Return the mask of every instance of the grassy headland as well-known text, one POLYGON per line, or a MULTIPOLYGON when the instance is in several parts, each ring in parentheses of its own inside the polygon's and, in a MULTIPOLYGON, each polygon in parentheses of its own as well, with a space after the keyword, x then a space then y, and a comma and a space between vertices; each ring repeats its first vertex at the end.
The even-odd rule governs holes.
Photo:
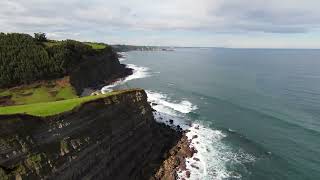
POLYGON ((83 43, 92 47, 92 48, 97 50, 102 49, 104 49, 108 47, 109 46, 103 43, 88 42, 83 43))
POLYGON ((87 42, 81 42, 70 40, 59 41, 46 39, 45 33, 36 33, 34 38, 28 34, 14 33, 0 33, 0 107, 5 106, 20 105, 63 100, 70 99, 78 97, 74 87, 71 84, 68 77, 83 63, 92 62, 95 57, 105 52, 112 54, 112 48, 105 43, 87 42))
POLYGON ((110 93, 94 96, 90 96, 79 98, 70 99, 66 100, 60 101, 41 103, 30 104, 24 105, 14 106, 0 107, 0 115, 21 114, 26 114, 43 117, 48 116, 54 115, 68 111, 69 111, 77 107, 86 102, 94 100, 101 98, 104 98, 112 95, 116 95, 127 91, 115 91, 110 93))
POLYGON ((72 40, 59 41, 46 39, 45 33, 36 33, 34 38, 28 34, 12 33, 0 33, 0 115, 8 114, 25 113, 37 116, 48 116, 57 114, 71 110, 85 102, 110 95, 120 93, 118 92, 110 93, 106 95, 92 96, 79 98, 78 95, 81 94, 81 88, 94 86, 98 83, 103 83, 111 79, 116 76, 125 75, 126 69, 119 62, 116 54, 110 46, 104 43, 88 42, 80 42, 72 40))
POLYGON ((44 102, 50 102, 54 101, 70 99, 78 97, 74 89, 69 82, 68 77, 62 79, 39 82, 28 85, 24 85, 12 88, 6 89, 0 89, 0 106, 19 105, 30 104, 44 102))
MULTIPOLYGON (((110 46, 108 46, 108 45, 104 43, 90 42, 84 42, 82 43, 89 46, 93 49, 98 50, 104 49, 110 46)), ((42 43, 47 47, 50 47, 60 45, 64 42, 62 41, 53 40, 49 40, 45 42, 42 43)))

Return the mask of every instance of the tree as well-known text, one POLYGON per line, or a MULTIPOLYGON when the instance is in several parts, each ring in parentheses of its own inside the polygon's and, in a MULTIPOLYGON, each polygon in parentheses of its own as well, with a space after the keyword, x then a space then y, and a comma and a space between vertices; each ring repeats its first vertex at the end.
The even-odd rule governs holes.
POLYGON ((21 84, 27 84, 39 80, 43 80, 59 78, 69 74, 82 63, 89 60, 88 57, 97 55, 100 52, 92 49, 92 47, 80 42, 71 40, 61 41, 53 46, 47 46, 41 43, 45 38, 45 33, 35 33, 35 38, 27 34, 11 33, 5 34, 0 32, 0 88, 6 87, 10 87, 21 84))
POLYGON ((40 33, 34 33, 34 36, 36 40, 40 42, 44 42, 47 41, 46 34, 44 33, 38 32, 40 33))

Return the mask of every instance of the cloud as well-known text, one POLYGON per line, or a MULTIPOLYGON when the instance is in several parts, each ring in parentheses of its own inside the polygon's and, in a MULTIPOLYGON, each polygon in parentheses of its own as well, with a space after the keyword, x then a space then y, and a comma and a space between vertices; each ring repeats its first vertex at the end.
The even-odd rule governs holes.
POLYGON ((140 31, 141 33, 157 31, 162 31, 167 34, 173 31, 184 31, 204 33, 260 33, 281 33, 285 34, 296 33, 307 33, 319 30, 320 20, 320 11, 317 10, 320 5, 320 1, 316 0, 234 0, 161 0, 156 1, 144 0, 128 0, 122 1, 100 0, 83 1, 81 0, 27 0, 1 0, 0 5, 0 31, 9 32, 13 31, 30 33, 39 31, 48 32, 50 36, 60 38, 75 34, 79 35, 83 38, 94 39, 98 38, 97 33, 114 35, 116 31, 121 31, 127 33, 140 31))

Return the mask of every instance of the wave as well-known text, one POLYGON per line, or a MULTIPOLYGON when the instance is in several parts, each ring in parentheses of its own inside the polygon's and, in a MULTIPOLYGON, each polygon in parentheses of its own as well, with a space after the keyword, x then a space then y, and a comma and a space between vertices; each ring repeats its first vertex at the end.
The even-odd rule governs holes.
POLYGON ((125 61, 127 59, 123 57, 120 57, 118 58, 119 62, 125 61))
POLYGON ((228 135, 219 130, 212 129, 204 125, 189 120, 186 114, 193 113, 198 107, 187 100, 183 100, 178 103, 170 98, 165 94, 153 91, 147 90, 148 100, 151 104, 152 108, 156 110, 154 113, 155 120, 160 123, 164 123, 175 129, 178 126, 184 130, 188 130, 186 134, 191 143, 191 147, 194 147, 197 151, 193 157, 186 159, 186 165, 189 172, 190 170, 190 177, 188 178, 185 171, 178 171, 178 179, 214 179, 237 178, 241 178, 241 174, 232 171, 227 168, 230 164, 238 164, 255 161, 255 157, 240 150, 235 152, 229 147, 224 144, 222 141, 228 135))
MULTIPOLYGON (((166 124, 175 129, 178 127, 184 130, 188 130, 186 135, 191 142, 191 146, 195 148, 197 151, 193 157, 186 159, 186 164, 187 168, 191 173, 189 178, 187 178, 185 171, 178 171, 178 179, 215 179, 236 178, 241 178, 240 174, 232 171, 227 168, 230 163, 240 164, 244 162, 250 162, 255 160, 254 157, 242 151, 233 152, 231 148, 225 145, 222 140, 227 137, 227 134, 219 130, 212 129, 199 123, 192 122, 189 117, 199 108, 191 102, 185 99, 179 100, 178 101, 173 99, 166 94, 150 90, 146 90, 151 107, 156 110, 153 114, 157 122, 166 124), (197 136, 197 138, 193 137, 197 136)), ((101 90, 102 94, 110 91, 117 86, 125 83, 131 80, 136 79, 145 78, 151 76, 152 74, 149 68, 135 65, 133 64, 127 64, 127 67, 133 69, 133 74, 108 86, 104 86, 101 90)))
MULTIPOLYGON (((241 174, 227 168, 231 165, 236 165, 255 161, 255 157, 241 150, 235 151, 231 148, 223 143, 222 140, 228 136, 224 133, 222 131, 208 128, 200 124, 193 124, 193 126, 188 130, 190 130, 187 134, 188 138, 191 139, 196 136, 198 137, 191 142, 191 146, 195 148, 198 151, 193 158, 187 158, 187 169, 191 169, 195 167, 199 168, 198 170, 191 173, 190 179, 226 179, 230 178, 235 179, 241 178, 241 174)), ((183 172, 180 172, 181 177, 185 177, 183 172)))
MULTIPOLYGON (((168 108, 181 113, 186 114, 198 109, 198 107, 197 106, 192 104, 190 101, 184 100, 181 101, 177 103, 173 102, 170 102, 170 99, 164 94, 159 93, 154 91, 147 90, 148 100, 149 101, 155 105, 154 108, 156 110, 161 111, 159 112, 164 111, 161 109, 167 109, 167 113, 169 111, 168 108)), ((168 113, 172 113, 172 110, 171 112, 168 113)), ((174 115, 176 115, 175 113, 174 115)))
POLYGON ((121 56, 118 58, 120 62, 125 61, 127 58, 127 54, 124 52, 119 52, 118 54, 121 56))
POLYGON ((117 86, 121 85, 129 81, 134 79, 138 79, 145 78, 151 76, 151 74, 149 70, 149 68, 135 65, 133 64, 126 64, 126 67, 133 69, 133 74, 125 78, 115 82, 112 84, 105 86, 101 89, 101 93, 106 93, 112 91, 113 88, 117 86))

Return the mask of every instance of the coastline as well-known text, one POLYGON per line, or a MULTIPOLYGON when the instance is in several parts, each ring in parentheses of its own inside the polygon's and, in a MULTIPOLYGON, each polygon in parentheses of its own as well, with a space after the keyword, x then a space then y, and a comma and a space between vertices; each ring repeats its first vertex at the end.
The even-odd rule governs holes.
POLYGON ((174 130, 167 126, 156 122, 153 116, 153 111, 147 100, 147 96, 144 90, 140 89, 132 89, 108 96, 87 102, 73 110, 61 113, 51 116, 41 117, 25 114, 0 115, 0 132, 1 136, 0 141, 3 149, 1 152, 0 179, 26 179, 40 179, 44 178, 57 179, 77 179, 85 177, 89 179, 150 179, 161 165, 166 152, 175 145, 180 140, 182 133, 174 130))
POLYGON ((180 177, 178 173, 184 171, 184 174, 185 178, 181 178, 181 179, 190 178, 191 173, 189 169, 187 168, 186 164, 187 158, 192 158, 193 156, 197 151, 196 149, 190 147, 190 141, 184 132, 182 137, 176 145, 172 148, 169 151, 166 155, 167 157, 163 162, 162 164, 154 176, 153 179, 174 180, 180 177))
POLYGON ((110 79, 111 80, 107 80, 102 84, 101 82, 101 84, 94 87, 88 87, 84 88, 81 94, 81 97, 93 95, 102 94, 101 89, 106 86, 109 86, 117 82, 120 82, 132 75, 133 75, 134 71, 135 70, 126 66, 128 65, 120 64, 123 65, 125 70, 124 73, 121 74, 116 76, 115 77, 110 79))
MULTIPOLYGON (((181 138, 172 151, 176 153, 171 154, 167 153, 163 158, 162 168, 158 168, 159 174, 155 174, 154 178, 159 179, 164 175, 177 178, 178 179, 194 179, 211 178, 215 179, 236 178, 241 178, 240 174, 228 170, 227 163, 234 158, 241 158, 242 154, 238 154, 229 150, 223 143, 222 140, 228 136, 226 133, 220 130, 209 128, 208 124, 204 124, 199 121, 189 117, 190 113, 194 114, 199 107, 190 101, 190 98, 183 97, 177 98, 171 93, 160 91, 156 89, 146 89, 149 103, 154 111, 153 110, 153 115, 157 123, 166 125, 177 131, 182 133, 185 139, 181 138), (186 152, 193 152, 189 155, 178 153, 181 148, 186 152), (223 149, 228 153, 222 153, 221 149, 223 149), (170 162, 174 162, 174 160, 180 163, 168 163, 170 162), (164 172, 164 167, 168 168, 164 172), (183 148, 181 147, 183 143, 183 148), (226 159, 221 159, 222 157, 226 159)), ((133 67, 133 75, 127 77, 110 85, 103 87, 102 92, 120 89, 125 88, 124 84, 130 80, 137 79, 151 78, 158 75, 160 72, 154 72, 151 68, 138 65, 131 64, 131 60, 127 62, 130 67, 133 67)), ((128 54, 124 54, 124 59, 121 61, 125 61, 128 54)), ((171 83, 167 85, 172 87, 177 85, 171 83)), ((137 61, 135 64, 139 64, 137 61)))
MULTIPOLYGON (((193 156, 199 151, 193 146, 193 140, 197 139, 198 136, 194 134, 190 135, 190 128, 194 125, 190 122, 183 120, 181 122, 174 118, 167 118, 165 114, 154 109, 154 106, 157 106, 157 103, 153 102, 152 94, 147 91, 148 101, 150 105, 153 109, 153 114, 155 121, 159 124, 163 124, 177 132, 183 134, 179 140, 176 145, 163 155, 164 159, 161 165, 152 177, 151 179, 161 179, 165 180, 184 179, 189 179, 192 173, 192 168, 199 169, 198 165, 188 165, 190 158, 200 163, 200 159, 193 156)), ((144 78, 150 76, 144 71, 147 71, 147 68, 141 67, 131 64, 125 64, 126 68, 131 69, 132 73, 123 78, 119 78, 103 86, 99 86, 97 89, 91 90, 91 93, 102 93, 107 92, 112 90, 112 88, 131 80, 136 79, 144 78)), ((121 57, 121 61, 125 61, 127 56, 124 52, 120 53, 117 53, 119 60, 121 57)), ((186 110, 181 110, 183 108, 176 108, 186 113, 197 108, 195 107, 191 107, 186 110)))

